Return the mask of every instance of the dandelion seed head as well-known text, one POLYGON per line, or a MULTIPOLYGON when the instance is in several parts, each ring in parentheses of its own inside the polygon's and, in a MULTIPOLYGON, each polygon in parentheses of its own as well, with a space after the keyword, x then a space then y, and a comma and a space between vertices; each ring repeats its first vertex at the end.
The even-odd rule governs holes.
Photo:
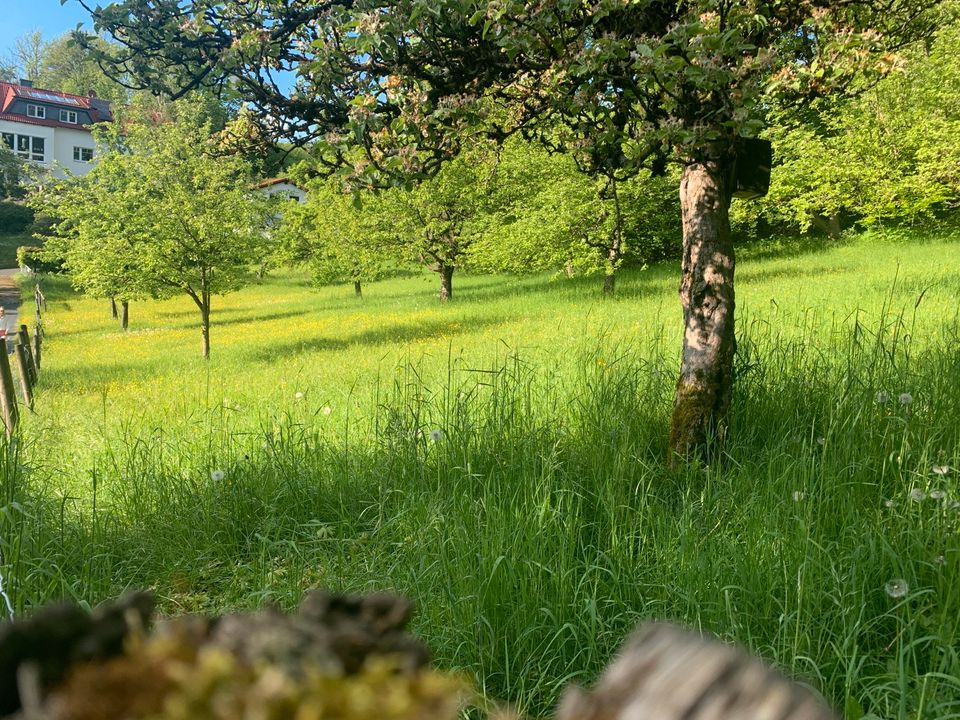
POLYGON ((913 397, 910 393, 904 392, 899 395, 898 399, 900 404, 905 406, 909 406, 913 401, 913 397))
POLYGON ((429 432, 429 437, 431 441, 436 442, 442 439, 443 435, 442 430, 438 429, 434 429, 429 432))
POLYGON ((935 465, 930 468, 932 473, 940 476, 944 476, 948 474, 951 470, 950 466, 944 465, 935 465))
POLYGON ((891 499, 887 499, 884 503, 885 507, 889 509, 889 508, 893 508, 895 504, 893 500, 891 499))
POLYGON ((946 499, 946 492, 941 489, 932 490, 929 494, 930 499, 939 501, 946 499))
POLYGON ((914 488, 910 493, 910 499, 916 502, 921 502, 925 500, 927 496, 923 491, 918 488, 914 488))
POLYGON ((322 409, 322 413, 325 415, 330 415, 332 411, 331 407, 329 406, 324 406, 322 409))
POLYGON ((297 400, 300 400, 304 398, 304 393, 299 391, 294 394, 294 398, 297 400))
POLYGON ((945 566, 946 564, 946 559, 944 555, 939 555, 934 561, 936 565, 941 566, 945 566))
POLYGON ((792 497, 794 502, 799 502, 804 499, 805 495, 802 491, 796 490, 792 492, 792 497))
POLYGON ((885 391, 878 391, 875 396, 875 402, 878 404, 883 404, 888 402, 890 398, 889 394, 885 391))
POLYGON ((884 587, 886 594, 892 598, 897 599, 903 598, 907 595, 909 588, 908 583, 903 578, 897 578, 887 582, 884 587))
POLYGON ((217 470, 213 470, 210 474, 211 479, 216 482, 219 482, 223 480, 225 476, 225 471, 218 469, 217 470))

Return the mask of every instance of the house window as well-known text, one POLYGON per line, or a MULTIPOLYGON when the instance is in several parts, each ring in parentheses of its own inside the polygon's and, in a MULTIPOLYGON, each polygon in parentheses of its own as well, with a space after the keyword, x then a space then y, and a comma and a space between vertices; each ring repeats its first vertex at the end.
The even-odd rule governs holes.
POLYGON ((78 120, 77 112, 73 111, 60 109, 60 121, 66 123, 77 124, 78 120))
POLYGON ((34 118, 45 119, 46 117, 46 111, 45 107, 37 105, 29 104, 27 106, 27 115, 34 118))
MULTIPOLYGON (((45 160, 45 139, 40 137, 20 135, 16 135, 12 147, 17 155, 23 158, 41 162, 45 160)), ((4 142, 10 144, 13 140, 14 136, 11 134, 4 133, 3 138, 4 142)))
POLYGON ((76 146, 73 149, 73 156, 75 161, 80 162, 92 162, 94 154, 93 148, 88 148, 76 146))

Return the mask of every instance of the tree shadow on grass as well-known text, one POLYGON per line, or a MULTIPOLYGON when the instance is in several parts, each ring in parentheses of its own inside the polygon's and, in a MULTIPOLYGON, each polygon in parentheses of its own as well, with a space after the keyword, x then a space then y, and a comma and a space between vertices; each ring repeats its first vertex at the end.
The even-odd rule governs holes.
POLYGON ((291 356, 320 351, 337 351, 359 346, 369 346, 396 345, 423 340, 453 337, 459 335, 476 332, 481 329, 506 323, 510 319, 502 316, 495 318, 474 318, 455 320, 434 319, 369 330, 349 335, 333 337, 327 336, 308 338, 296 341, 275 342, 269 345, 254 349, 248 356, 250 360, 272 362, 291 356))

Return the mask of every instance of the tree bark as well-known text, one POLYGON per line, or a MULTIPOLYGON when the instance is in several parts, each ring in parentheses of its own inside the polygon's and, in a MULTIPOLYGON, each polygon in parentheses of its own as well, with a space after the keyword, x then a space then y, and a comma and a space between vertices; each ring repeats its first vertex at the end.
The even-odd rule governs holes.
POLYGON ((129 301, 125 300, 121 302, 120 311, 120 322, 121 328, 124 332, 128 329, 129 313, 129 301))
POLYGON ((671 462, 696 454, 714 440, 723 441, 733 386, 733 364, 736 347, 734 320, 734 279, 735 257, 729 222, 731 187, 729 163, 720 160, 688 164, 684 169, 680 186, 683 232, 682 278, 679 293, 683 309, 684 331, 680 376, 677 385, 670 431, 669 448, 671 462))
POLYGON ((210 308, 209 297, 205 297, 201 309, 202 356, 205 360, 209 360, 210 354, 210 308))
POLYGON ((111 297, 110 299, 111 311, 111 318, 116 320, 118 317, 118 310, 115 298, 111 297))
POLYGON ((603 293, 605 296, 614 294, 615 288, 615 282, 616 278, 614 270, 608 269, 607 273, 605 274, 603 288, 603 293))
POLYGON ((449 265, 440 265, 439 272, 441 281, 440 296, 441 301, 446 302, 452 298, 452 280, 455 268, 449 265))
POLYGON ((355 296, 358 297, 362 297, 362 288, 360 280, 354 280, 354 284, 355 296))

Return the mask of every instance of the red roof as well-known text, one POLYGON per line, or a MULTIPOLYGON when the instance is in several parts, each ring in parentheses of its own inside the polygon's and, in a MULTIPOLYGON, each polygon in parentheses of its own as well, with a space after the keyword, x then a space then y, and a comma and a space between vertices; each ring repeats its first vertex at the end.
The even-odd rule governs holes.
POLYGON ((41 126, 70 128, 85 130, 85 125, 68 123, 46 118, 42 119, 8 112, 16 98, 54 105, 65 109, 84 110, 88 112, 93 122, 107 121, 112 119, 109 103, 92 96, 82 96, 20 85, 12 83, 0 82, 0 119, 41 126))

